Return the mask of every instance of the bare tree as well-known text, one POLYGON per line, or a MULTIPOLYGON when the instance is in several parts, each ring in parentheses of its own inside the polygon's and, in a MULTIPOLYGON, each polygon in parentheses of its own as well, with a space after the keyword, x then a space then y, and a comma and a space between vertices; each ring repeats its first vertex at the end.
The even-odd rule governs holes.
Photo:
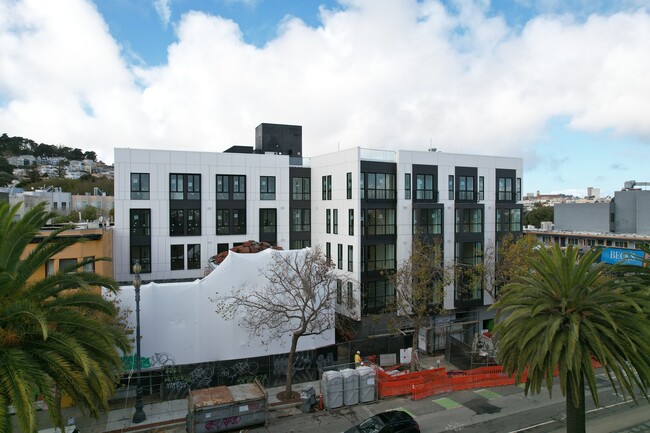
POLYGON ((516 282, 519 277, 531 274, 531 268, 528 264, 529 258, 536 255, 540 246, 534 235, 528 234, 521 236, 515 236, 508 234, 500 239, 497 245, 491 244, 484 250, 482 263, 476 267, 476 271, 483 276, 484 290, 491 296, 494 301, 498 300, 500 293, 499 289, 512 282, 516 282))
POLYGON ((226 319, 232 319, 238 310, 244 313, 241 319, 241 325, 247 329, 252 336, 269 338, 273 340, 284 341, 287 335, 291 335, 291 344, 287 361, 286 389, 277 396, 281 399, 289 399, 293 397, 292 386, 292 367, 294 362, 298 341, 301 337, 319 335, 335 327, 336 280, 346 278, 335 273, 334 265, 321 251, 318 247, 296 251, 273 251, 271 261, 266 269, 260 271, 261 275, 268 283, 263 287, 243 288, 235 293, 218 295, 214 300, 217 304, 216 312, 226 319))
POLYGON ((415 371, 417 367, 418 338, 420 329, 430 325, 433 316, 444 311, 443 306, 445 287, 453 281, 453 265, 445 264, 443 256, 442 243, 438 241, 424 240, 419 236, 415 236, 412 243, 412 248, 409 257, 392 272, 386 273, 387 278, 395 288, 395 303, 387 309, 398 314, 388 321, 389 327, 394 329, 401 325, 400 317, 408 317, 413 328, 413 338, 411 356, 411 370, 415 371))

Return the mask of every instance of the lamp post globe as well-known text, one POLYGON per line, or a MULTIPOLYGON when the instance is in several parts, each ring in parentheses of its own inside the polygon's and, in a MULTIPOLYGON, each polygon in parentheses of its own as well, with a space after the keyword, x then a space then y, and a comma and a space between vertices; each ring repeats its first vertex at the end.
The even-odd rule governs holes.
POLYGON ((133 284, 135 290, 136 310, 136 364, 137 374, 136 395, 135 412, 132 421, 135 423, 140 423, 146 420, 146 415, 143 409, 144 405, 143 400, 143 393, 140 372, 141 368, 140 335, 140 294, 141 280, 140 273, 142 268, 138 260, 133 266, 133 271, 134 275, 133 284))

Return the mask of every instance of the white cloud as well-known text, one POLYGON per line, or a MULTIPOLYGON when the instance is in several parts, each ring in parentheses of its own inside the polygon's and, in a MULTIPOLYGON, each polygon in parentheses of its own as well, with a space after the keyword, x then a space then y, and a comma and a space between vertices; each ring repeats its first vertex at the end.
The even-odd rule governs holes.
POLYGON ((322 27, 312 29, 294 17, 283 21, 278 37, 260 49, 245 43, 236 22, 198 12, 186 13, 177 25, 177 42, 169 47, 168 64, 156 67, 136 67, 123 62, 119 47, 94 7, 81 0, 52 5, 30 0, 18 3, 0 0, 0 31, 0 102, 1 131, 45 142, 92 149, 111 162, 113 147, 142 147, 220 151, 234 144, 254 144, 254 127, 261 122, 303 124, 304 153, 308 156, 347 147, 427 149, 431 145, 447 152, 517 155, 536 151, 525 147, 541 135, 550 119, 564 116, 573 128, 588 131, 606 130, 650 139, 650 124, 647 119, 650 90, 650 14, 641 10, 575 21, 568 17, 539 16, 528 23, 520 33, 512 29, 499 17, 486 17, 484 4, 459 2, 459 13, 451 13, 437 1, 344 0, 345 10, 321 10, 322 27))
POLYGON ((169 25, 171 16, 171 9, 170 4, 171 0, 154 0, 153 4, 155 9, 163 24, 166 28, 169 25))

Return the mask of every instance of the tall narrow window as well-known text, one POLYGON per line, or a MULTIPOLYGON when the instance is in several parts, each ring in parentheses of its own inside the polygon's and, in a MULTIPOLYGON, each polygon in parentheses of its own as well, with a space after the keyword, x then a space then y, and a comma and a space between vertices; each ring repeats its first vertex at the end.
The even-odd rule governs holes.
POLYGON ((338 209, 333 209, 333 232, 334 234, 338 234, 338 209))
POLYGON ((327 176, 322 176, 322 200, 327 200, 327 176))
POLYGON ((200 244, 187 244, 187 269, 201 269, 201 263, 200 244))
POLYGON ((411 198, 411 174, 409 173, 405 173, 405 199, 410 200, 411 198))
POLYGON ((497 201, 512 201, 513 197, 513 191, 512 178, 506 177, 498 178, 498 182, 497 187, 498 188, 497 195, 497 201))
POLYGON ((131 173, 131 200, 149 200, 150 196, 150 182, 149 173, 131 173))
POLYGON ((183 200, 184 196, 184 186, 185 180, 183 174, 170 174, 170 200, 183 200))
POLYGON ((260 233, 277 233, 277 209, 260 209, 260 233))
POLYGON ((337 247, 337 268, 342 270, 343 268, 343 246, 342 244, 338 244, 337 247))
POLYGON ((429 174, 426 175, 422 174, 417 174, 416 177, 416 200, 425 200, 429 201, 434 200, 434 176, 429 174))
POLYGON ((330 261, 331 261, 331 255, 332 257, 331 250, 331 244, 330 242, 326 242, 326 251, 325 255, 327 260, 330 261))
POLYGON ((198 174, 185 174, 187 186, 187 193, 185 198, 188 200, 201 200, 201 176, 198 174))
POLYGON ((185 270, 184 257, 184 245, 171 245, 171 270, 185 270))
POLYGON ((303 232, 310 231, 310 209, 292 209, 292 231, 297 232, 303 232))
POLYGON ((348 308, 352 308, 354 305, 354 300, 353 283, 349 281, 347 283, 347 304, 348 308))
POLYGON ((349 235, 352 236, 354 235, 354 209, 349 209, 349 216, 348 221, 349 235))
POLYGON ((353 272, 353 247, 352 245, 348 245, 348 260, 347 269, 349 272, 353 272))
POLYGON ((331 209, 326 209, 326 233, 331 233, 331 209))
POLYGON ((458 199, 462 201, 474 201, 474 176, 459 176, 458 181, 458 199))
POLYGON ((132 236, 151 236, 151 209, 130 209, 130 231, 132 236))
POLYGON ((522 197, 522 191, 521 178, 516 178, 516 201, 521 201, 522 197))
POLYGON ((232 220, 233 224, 232 233, 235 234, 246 234, 246 213, 245 209, 233 209, 232 212, 232 220))
POLYGON ((217 227, 217 231, 216 229, 218 235, 227 235, 231 233, 230 226, 230 211, 226 209, 217 209, 216 212, 217 219, 216 221, 217 227))
POLYGON ((184 225, 185 221, 185 210, 181 209, 171 209, 170 212, 170 236, 181 236, 185 234, 185 229, 184 225))
POLYGON ((327 200, 332 200, 332 177, 333 176, 329 175, 327 177, 327 200))
POLYGON ((342 291, 342 281, 339 279, 337 279, 336 282, 336 303, 340 305, 342 304, 342 300, 343 296, 342 291))
POLYGON ((479 176, 478 187, 478 199, 479 201, 483 201, 484 199, 484 176, 479 176))
POLYGON ((450 200, 454 200, 454 175, 449 175, 448 184, 449 193, 448 194, 448 199, 450 200))
POLYGON ((349 171, 346 175, 347 195, 347 199, 352 199, 352 173, 350 172, 349 171))
POLYGON ((260 176, 260 194, 261 192, 260 199, 263 200, 275 200, 276 196, 276 180, 275 176, 260 176))
POLYGON ((133 266, 137 261, 141 266, 141 273, 151 273, 151 245, 137 246, 131 245, 131 263, 130 272, 133 273, 132 270, 133 266))

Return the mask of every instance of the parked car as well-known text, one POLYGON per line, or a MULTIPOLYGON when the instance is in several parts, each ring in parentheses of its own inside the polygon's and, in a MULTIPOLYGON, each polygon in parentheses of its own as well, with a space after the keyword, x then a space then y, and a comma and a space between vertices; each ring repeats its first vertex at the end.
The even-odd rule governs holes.
POLYGON ((372 416, 361 423, 345 431, 345 433, 419 433, 420 429, 418 423, 414 420, 412 416, 405 412, 400 410, 391 410, 372 416))

